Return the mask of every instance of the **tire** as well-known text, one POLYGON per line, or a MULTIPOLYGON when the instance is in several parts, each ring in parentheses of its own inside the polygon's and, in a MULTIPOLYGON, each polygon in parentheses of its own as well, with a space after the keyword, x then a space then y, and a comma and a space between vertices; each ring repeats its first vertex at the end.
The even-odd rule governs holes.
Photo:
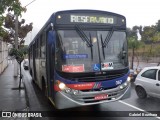
POLYGON ((47 96, 47 91, 45 81, 43 78, 42 83, 42 93, 46 98, 47 96))
POLYGON ((146 93, 145 89, 139 86, 137 86, 135 90, 136 90, 137 96, 141 99, 145 99, 147 97, 147 93, 146 93))
POLYGON ((32 77, 32 70, 29 71, 31 72, 29 72, 32 77))

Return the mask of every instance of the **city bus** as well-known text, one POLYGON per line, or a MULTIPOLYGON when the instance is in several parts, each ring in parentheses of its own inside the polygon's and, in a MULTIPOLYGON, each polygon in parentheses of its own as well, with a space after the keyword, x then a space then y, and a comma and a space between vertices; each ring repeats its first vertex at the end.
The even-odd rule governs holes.
POLYGON ((93 10, 68 10, 64 11, 59 11, 52 14, 51 16, 32 41, 29 46, 29 71, 33 79, 34 83, 36 83, 42 91, 42 93, 46 96, 57 109, 63 109, 96 104, 111 102, 124 99, 130 97, 130 82, 128 60, 128 48, 126 36, 126 19, 124 16, 114 13, 105 11, 93 10))

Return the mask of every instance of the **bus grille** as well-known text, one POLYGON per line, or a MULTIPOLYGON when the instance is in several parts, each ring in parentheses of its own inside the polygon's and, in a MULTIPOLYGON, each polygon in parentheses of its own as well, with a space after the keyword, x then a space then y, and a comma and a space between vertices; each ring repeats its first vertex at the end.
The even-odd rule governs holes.
POLYGON ((88 77, 75 78, 71 80, 74 80, 80 82, 92 82, 101 81, 110 80, 122 77, 127 73, 118 73, 116 74, 110 74, 100 75, 88 77))
MULTIPOLYGON (((102 91, 100 87, 99 89, 95 89, 87 90, 89 89, 85 90, 80 90, 83 92, 91 92, 98 91, 102 91)), ((107 90, 112 89, 117 87, 118 86, 113 86, 115 87, 105 88, 102 90, 107 90)))

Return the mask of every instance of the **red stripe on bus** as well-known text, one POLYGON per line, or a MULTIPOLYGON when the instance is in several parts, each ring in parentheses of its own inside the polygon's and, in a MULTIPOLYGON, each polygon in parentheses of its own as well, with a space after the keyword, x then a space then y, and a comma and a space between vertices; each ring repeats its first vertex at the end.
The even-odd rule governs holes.
POLYGON ((61 91, 61 89, 56 85, 54 85, 54 90, 57 91, 61 91))
POLYGON ((94 86, 95 82, 89 82, 91 83, 87 83, 75 84, 67 84, 66 86, 72 89, 79 90, 85 90, 92 89, 94 86))

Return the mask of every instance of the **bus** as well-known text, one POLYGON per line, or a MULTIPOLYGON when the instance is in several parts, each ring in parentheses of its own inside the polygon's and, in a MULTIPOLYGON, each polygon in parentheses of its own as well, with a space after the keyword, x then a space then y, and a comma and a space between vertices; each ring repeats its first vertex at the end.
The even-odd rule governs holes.
POLYGON ((43 93, 52 103, 57 109, 63 109, 81 106, 91 105, 110 102, 125 99, 130 97, 130 83, 128 57, 128 48, 126 36, 126 19, 124 16, 114 13, 105 11, 95 10, 67 10, 65 11, 59 11, 52 14, 51 16, 29 45, 29 71, 32 77, 34 82, 39 86, 43 93))

